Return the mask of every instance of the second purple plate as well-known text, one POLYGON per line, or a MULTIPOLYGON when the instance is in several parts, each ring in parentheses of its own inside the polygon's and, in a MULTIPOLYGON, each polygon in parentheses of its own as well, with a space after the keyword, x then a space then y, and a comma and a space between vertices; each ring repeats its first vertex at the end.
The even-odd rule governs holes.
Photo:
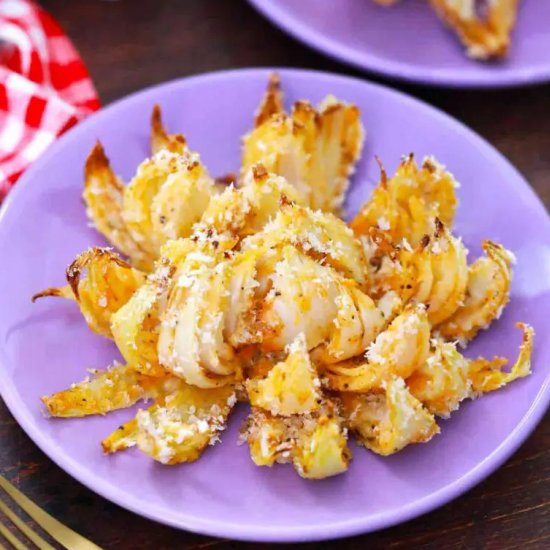
POLYGON ((425 0, 407 0, 389 8, 378 5, 370 0, 251 0, 253 5, 274 23, 298 39, 330 56, 363 69, 390 77, 433 85, 460 87, 484 87, 491 88, 534 84, 550 80, 550 2, 527 0, 521 2, 517 25, 514 31, 509 57, 505 60, 487 63, 477 62, 468 58, 453 33, 444 26, 425 0))
POLYGON ((520 174, 488 143, 448 116, 408 96, 363 81, 329 74, 291 70, 280 71, 288 103, 304 97, 316 102, 329 93, 359 106, 369 135, 348 199, 348 213, 353 214, 367 197, 379 175, 373 155, 380 156, 392 172, 403 153, 416 152, 419 158, 431 153, 446 164, 462 184, 456 228, 475 258, 479 254, 481 240, 490 237, 514 251, 518 258, 510 303, 501 319, 474 341, 468 353, 514 357, 521 338, 514 321, 529 322, 537 331, 532 375, 477 401, 464 403, 451 419, 441 422, 441 433, 428 444, 411 446, 395 456, 383 458, 356 447, 348 473, 319 482, 302 480, 290 467, 258 468, 252 463, 246 446, 236 446, 243 411, 233 417, 220 445, 208 449, 196 464, 161 466, 135 450, 104 457, 99 441, 134 414, 126 409, 103 417, 66 420, 45 418, 40 398, 85 377, 85 368, 103 368, 117 356, 113 343, 90 332, 73 303, 52 300, 31 304, 30 297, 37 291, 62 282, 64 270, 76 254, 90 246, 106 244, 88 225, 81 197, 84 160, 98 137, 103 142, 116 171, 127 181, 149 151, 148 134, 152 104, 160 103, 170 131, 183 131, 212 174, 222 174, 239 169, 240 137, 251 127, 253 115, 265 87, 269 70, 257 69, 217 73, 175 81, 143 91, 111 105, 69 131, 23 175, 0 215, 0 338, 0 393, 21 426, 45 453, 71 475, 101 495, 141 515, 176 527, 222 537, 262 541, 302 541, 347 536, 391 526, 443 505, 486 477, 513 453, 540 420, 550 400, 550 323, 550 221, 544 208, 520 174))

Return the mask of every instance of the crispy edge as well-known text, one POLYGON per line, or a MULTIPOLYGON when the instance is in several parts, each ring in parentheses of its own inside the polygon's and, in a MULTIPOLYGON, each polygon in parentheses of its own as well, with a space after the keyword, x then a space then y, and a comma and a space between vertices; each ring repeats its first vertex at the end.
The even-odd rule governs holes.
POLYGON ((260 104, 255 114, 255 128, 261 125, 276 114, 284 113, 283 96, 280 78, 277 73, 271 73, 269 77, 267 88, 260 104))
POLYGON ((181 152, 186 146, 186 138, 181 134, 169 134, 164 127, 162 120, 162 113, 159 105, 155 104, 152 111, 151 118, 151 124, 150 143, 152 154, 155 154, 164 149, 167 149, 174 152, 181 152))

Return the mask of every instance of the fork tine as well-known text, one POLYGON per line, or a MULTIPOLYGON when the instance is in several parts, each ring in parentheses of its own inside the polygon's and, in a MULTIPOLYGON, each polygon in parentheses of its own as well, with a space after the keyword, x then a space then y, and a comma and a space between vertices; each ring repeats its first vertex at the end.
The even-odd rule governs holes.
POLYGON ((0 475, 0 487, 46 532, 67 549, 72 550, 102 550, 101 548, 58 521, 38 506, 16 488, 8 481, 4 477, 0 475))
POLYGON ((0 521, 0 534, 17 550, 29 550, 29 548, 18 540, 0 521))
POLYGON ((13 523, 19 530, 41 550, 54 550, 56 549, 52 546, 22 521, 5 503, 0 500, 0 509, 13 523))

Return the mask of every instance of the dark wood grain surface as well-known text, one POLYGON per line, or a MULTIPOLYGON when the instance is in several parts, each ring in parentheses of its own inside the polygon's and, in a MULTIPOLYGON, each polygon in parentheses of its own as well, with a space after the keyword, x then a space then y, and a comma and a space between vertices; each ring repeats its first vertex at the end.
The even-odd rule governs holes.
MULTIPOLYGON (((104 104, 144 87, 170 79, 220 69, 250 66, 288 66, 314 68, 379 80, 327 59, 303 46, 273 27, 242 0, 43 0, 41 4, 56 17, 77 46, 89 68, 104 104)), ((550 415, 547 415, 522 448, 499 470, 469 493, 440 509, 408 523, 373 534, 333 543, 309 544, 309 548, 327 547, 332 544, 341 548, 436 548, 537 549, 550 548, 550 415)), ((79 531, 105 549, 244 548, 257 546, 205 537, 175 530, 145 520, 106 501, 73 480, 41 453, 19 427, 0 399, 0 472, 11 480, 37 503, 63 522, 79 531)), ((550 86, 504 91, 466 91, 431 89, 389 82, 394 86, 434 104, 466 123, 486 138, 515 164, 531 183, 548 207, 550 202, 550 86)))

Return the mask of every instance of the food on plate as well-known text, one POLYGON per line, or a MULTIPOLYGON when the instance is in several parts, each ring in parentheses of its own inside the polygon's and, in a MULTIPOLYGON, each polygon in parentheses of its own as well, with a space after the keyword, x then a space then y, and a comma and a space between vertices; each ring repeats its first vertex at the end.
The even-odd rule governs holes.
POLYGON ((91 371, 92 378, 88 377, 83 381, 73 385, 68 389, 43 398, 43 402, 52 416, 61 417, 78 417, 97 414, 105 414, 111 411, 131 406, 139 400, 155 396, 157 379, 142 375, 130 365, 115 363, 112 367, 103 371, 99 370, 91 371))
POLYGON ((439 219, 445 225, 452 226, 457 204, 455 189, 458 185, 453 175, 432 157, 426 157, 419 169, 414 155, 410 154, 403 158, 393 178, 389 178, 380 160, 379 163, 381 175, 379 184, 374 191, 370 200, 366 202, 350 224, 356 234, 367 234, 370 228, 377 227, 388 235, 391 241, 398 242, 406 238, 411 246, 416 246, 426 235, 430 235, 435 229, 435 219, 439 219))
POLYGON ((86 210, 88 217, 98 231, 104 235, 110 244, 126 256, 135 267, 142 269, 149 267, 150 261, 145 252, 134 240, 130 234, 123 218, 123 196, 124 186, 121 180, 115 174, 101 144, 98 142, 93 148, 86 161, 84 172, 84 191, 83 196, 86 206, 86 210))
POLYGON ((279 79, 273 76, 256 115, 256 126, 243 140, 243 163, 237 183, 212 179, 183 136, 165 131, 158 106, 152 111, 151 158, 144 160, 127 187, 114 175, 100 145, 95 146, 86 163, 84 193, 88 214, 98 230, 128 258, 128 263, 109 248, 92 248, 78 256, 67 270, 68 286, 47 289, 33 297, 58 296, 75 301, 92 331, 112 339, 125 361, 104 370, 95 370, 83 381, 42 399, 50 415, 64 418, 103 414, 142 402, 151 402, 101 442, 106 454, 134 447, 164 465, 195 461, 208 446, 217 443, 238 400, 250 403, 251 411, 240 435, 256 466, 290 463, 303 478, 318 479, 345 472, 352 456, 347 443, 350 435, 369 450, 383 456, 399 452, 410 444, 426 442, 439 433, 438 418, 447 418, 463 403, 529 375, 534 333, 529 325, 518 323, 524 334, 517 362, 507 371, 504 357, 468 359, 458 350, 499 317, 510 298, 513 255, 497 242, 483 241, 485 256, 468 264, 468 250, 453 231, 458 185, 450 172, 430 156, 418 166, 413 155, 405 156, 390 179, 380 161, 380 182, 351 224, 338 217, 348 180, 361 150, 363 131, 358 109, 331 98, 317 110, 301 101, 286 115, 279 79))
POLYGON ((468 0, 431 0, 431 4, 442 20, 453 29, 465 47, 467 55, 475 59, 483 60, 505 56, 508 52, 510 45, 511 33, 515 25, 520 0, 492 0, 486 2, 484 15, 480 18, 475 2, 468 0))
POLYGON ((427 306, 430 323, 436 327, 453 315, 463 304, 467 291, 468 278, 467 251, 460 239, 454 237, 438 218, 434 218, 435 230, 431 233, 427 233, 413 250, 406 237, 396 247, 376 228, 369 228, 369 236, 363 239, 367 256, 370 260, 370 293, 375 296, 382 296, 390 291, 394 293, 402 303, 421 303, 427 306))
POLYGON ((150 146, 152 154, 154 155, 162 150, 168 150, 177 153, 181 153, 185 151, 186 145, 186 140, 183 134, 169 134, 164 127, 162 120, 161 110, 159 105, 154 105, 151 120, 150 146))
POLYGON ((260 231, 245 241, 242 245, 249 248, 268 245, 273 246, 284 242, 290 244, 305 254, 315 258, 324 257, 326 263, 347 277, 356 281, 361 285, 366 284, 367 265, 365 256, 361 245, 348 225, 341 219, 329 213, 315 211, 307 207, 300 206, 297 202, 279 201, 275 214, 270 217, 269 223, 264 223, 260 231))
POLYGON ((241 438, 248 443, 252 460, 257 466, 271 466, 275 463, 291 463, 301 477, 312 479, 320 479, 339 474, 347 470, 351 454, 347 444, 347 429, 339 412, 339 407, 333 402, 327 401, 316 411, 288 416, 276 416, 260 408, 253 407, 241 438))
POLYGON ((83 315, 91 330, 106 337, 111 338, 111 317, 119 309, 132 297, 135 292, 145 282, 145 274, 133 268, 117 254, 110 249, 96 247, 82 253, 70 264, 66 271, 68 285, 60 288, 49 288, 33 296, 33 301, 41 297, 54 296, 70 299, 77 302, 83 315))
POLYGON ((447 339, 455 338, 462 342, 466 342, 474 337, 480 329, 487 328, 492 320, 500 316, 509 299, 512 271, 512 266, 515 261, 514 256, 501 245, 485 240, 482 246, 487 256, 475 261, 469 268, 465 299, 458 309, 437 329, 447 339))
POLYGON ((300 192, 307 206, 325 211, 338 213, 341 209, 354 167, 361 153, 365 134, 357 107, 340 101, 329 95, 315 108, 307 101, 297 101, 288 115, 284 110, 279 82, 276 76, 271 79, 265 96, 256 115, 256 127, 243 138, 242 170, 244 174, 254 164, 262 163, 266 170, 281 175, 300 192))
POLYGON ((173 464, 196 461, 207 446, 215 444, 219 438, 219 433, 225 428, 227 417, 237 401, 233 386, 227 386, 216 389, 201 389, 187 384, 177 377, 162 381, 163 389, 155 399, 155 403, 145 410, 139 410, 134 418, 116 430, 102 442, 104 451, 109 453, 136 446, 144 453, 164 464, 173 464))
POLYGON ((184 139, 178 140, 159 129, 160 120, 153 115, 153 131, 152 146, 157 152, 150 158, 141 163, 131 181, 126 185, 115 175, 100 143, 96 144, 86 161, 84 198, 88 215, 94 225, 112 245, 126 255, 134 266, 145 271, 151 270, 163 244, 169 240, 189 236, 194 224, 199 221, 211 198, 218 190, 215 183, 201 163, 198 155, 187 149, 184 139))
MULTIPOLYGON (((467 55, 472 58, 482 60, 504 57, 509 51, 512 32, 516 22, 520 0, 487 0, 483 2, 481 8, 476 0, 430 0, 430 4, 443 22, 453 30, 466 49, 467 55)), ((389 7, 400 0, 374 0, 379 4, 389 7)))
POLYGON ((277 363, 269 370, 264 378, 251 377, 246 382, 246 387, 251 405, 261 408, 274 415, 287 416, 312 412, 318 409, 322 398, 320 379, 309 355, 305 338, 302 332, 288 348, 288 355, 285 360, 277 363))
POLYGON ((375 340, 367 347, 359 365, 356 358, 346 362, 326 365, 327 373, 327 380, 330 388, 336 390, 365 392, 380 389, 387 378, 393 376, 407 378, 425 363, 428 357, 430 337, 430 326, 424 304, 412 307, 406 307, 404 311, 394 319, 386 329, 379 333, 375 340))
POLYGON ((508 360, 501 357, 496 357, 491 360, 483 358, 479 358, 473 361, 470 366, 473 390, 478 393, 485 393, 496 390, 517 379, 529 375, 531 371, 531 357, 533 348, 534 332, 533 328, 523 323, 517 323, 517 327, 523 331, 523 339, 518 357, 512 368, 508 371, 502 371, 503 367, 507 365, 508 360))
POLYGON ((345 416, 348 420, 349 429, 355 434, 359 443, 374 452, 384 456, 390 455, 399 451, 409 444, 427 442, 440 431, 433 415, 424 407, 422 403, 411 394, 403 378, 394 377, 387 380, 379 392, 373 393, 355 393, 343 394, 342 399, 345 416))

